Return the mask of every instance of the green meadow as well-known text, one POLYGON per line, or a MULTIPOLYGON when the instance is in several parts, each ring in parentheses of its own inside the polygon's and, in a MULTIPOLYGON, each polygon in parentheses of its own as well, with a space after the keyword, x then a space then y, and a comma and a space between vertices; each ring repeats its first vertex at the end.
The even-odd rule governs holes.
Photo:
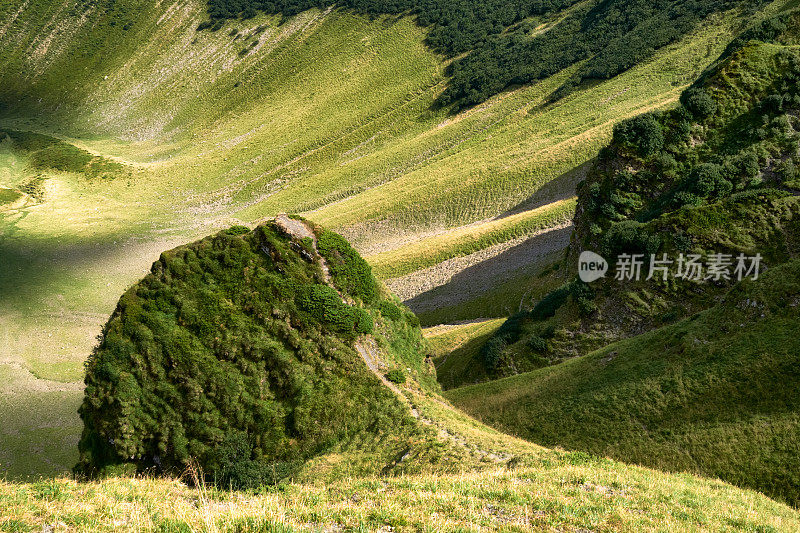
MULTIPOLYGON (((736 11, 715 14, 679 40, 616 77, 587 83, 555 102, 550 97, 585 66, 579 63, 537 83, 513 87, 457 114, 433 105, 446 88, 449 60, 426 45, 427 31, 408 16, 363 16, 344 9, 312 9, 290 17, 266 15, 227 20, 216 31, 197 29, 207 18, 205 1, 124 0, 89 3, 13 0, 0 7, 0 443, 0 530, 40 530, 53 524, 70 530, 215 531, 374 530, 463 531, 475 523, 490 530, 796 530, 797 511, 757 493, 686 474, 666 474, 579 453, 547 450, 496 431, 459 412, 434 392, 402 388, 407 401, 466 468, 383 479, 343 477, 327 488, 310 478, 255 493, 206 492, 168 481, 117 478, 82 485, 63 477, 76 462, 85 364, 120 296, 148 273, 163 252, 239 223, 252 227, 280 213, 297 213, 346 236, 387 286, 423 277, 449 264, 459 265, 439 287, 411 291, 428 339, 427 352, 444 388, 487 379, 478 351, 506 317, 555 289, 552 272, 563 266, 563 247, 556 246, 530 264, 491 277, 485 271, 518 245, 554 231, 567 232, 576 207, 575 188, 620 120, 675 106, 681 93, 717 58, 745 22, 736 11), (482 263, 486 281, 459 300, 453 296, 471 281, 462 274, 482 263), (276 522, 258 521, 265 506, 273 511, 276 522)), ((514 413, 502 408, 491 414, 470 403, 497 392, 489 384, 468 402, 460 388, 447 397, 476 417, 501 427, 514 413)), ((332 453, 307 466, 308 471, 347 472, 353 455, 332 453)), ((709 465, 656 463, 649 466, 723 476, 709 465)), ((534 380, 588 363, 572 362, 513 379, 534 380)), ((797 0, 769 2, 759 15, 797 5, 797 0)), ((757 472, 732 481, 763 490, 757 472)), ((708 439, 726 432, 724 424, 705 433, 708 439)))
MULTIPOLYGON (((546 99, 571 73, 506 92, 456 116, 430 106, 444 86, 446 62, 423 45, 425 33, 408 18, 384 17, 373 19, 337 10, 309 11, 284 21, 266 16, 229 21, 218 32, 196 31, 205 7, 200 1, 169 5, 125 1, 118 11, 75 12, 66 6, 38 0, 17 8, 5 4, 0 57, 0 128, 11 131, 35 132, 117 165, 123 170, 105 179, 80 168, 54 169, 33 164, 42 155, 25 144, 6 139, 0 146, 0 180, 5 206, 0 211, 0 248, 4 269, 0 284, 0 320, 3 338, 0 363, 14 379, 3 384, 4 401, 22 405, 30 395, 42 399, 40 414, 57 397, 69 398, 58 406, 68 413, 81 395, 82 366, 119 295, 147 271, 160 252, 237 222, 249 224, 281 212, 298 212, 347 236, 372 262, 383 279, 399 276, 543 229, 570 216, 575 175, 608 139, 616 120, 674 104, 681 90, 718 55, 740 23, 731 14, 717 16, 692 34, 617 78, 594 84, 552 105, 546 99), (31 73, 24 83, 13 75, 18 69, 31 73), (25 205, 12 205, 21 192, 27 194, 25 205), (88 25, 89 13, 100 22, 88 25)), ((0 414, 0 431, 11 443, 2 461, 11 476, 64 471, 75 459, 67 452, 40 471, 41 462, 27 453, 20 431, 46 435, 47 428, 30 428, 30 417, 6 408, 0 414)), ((482 295, 449 311, 431 312, 426 323, 504 315, 530 288, 508 282, 486 287, 482 295)), ((79 421, 76 414, 63 417, 64 441, 76 440, 79 421)))

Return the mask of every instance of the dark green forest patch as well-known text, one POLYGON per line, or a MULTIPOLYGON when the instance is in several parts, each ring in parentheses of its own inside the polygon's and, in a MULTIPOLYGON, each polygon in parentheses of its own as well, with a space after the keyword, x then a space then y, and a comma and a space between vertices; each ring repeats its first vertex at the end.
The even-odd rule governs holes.
MULTIPOLYGON (((432 49, 449 57, 463 56, 454 61, 449 69, 450 83, 437 103, 459 109, 477 104, 513 85, 525 84, 546 78, 572 65, 585 61, 573 77, 556 92, 555 97, 560 97, 587 80, 611 78, 649 58, 656 50, 681 38, 712 14, 740 7, 755 10, 764 1, 745 2, 738 0, 554 0, 519 1, 493 0, 342 0, 334 5, 373 15, 388 14, 412 14, 422 26, 429 29, 427 42, 432 49)), ((209 0, 210 21, 200 27, 219 28, 225 19, 240 16, 248 19, 260 11, 291 16, 313 7, 324 8, 334 3, 329 0, 209 0)))

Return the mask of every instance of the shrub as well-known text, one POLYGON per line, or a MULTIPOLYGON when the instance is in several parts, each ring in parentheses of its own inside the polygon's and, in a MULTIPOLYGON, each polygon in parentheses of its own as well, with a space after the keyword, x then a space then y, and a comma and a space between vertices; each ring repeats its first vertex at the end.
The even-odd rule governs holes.
POLYGON ((317 247, 319 251, 327 260, 333 280, 337 287, 351 296, 359 299, 366 303, 373 303, 377 296, 377 286, 369 265, 350 245, 342 236, 332 232, 323 230, 318 237, 317 247))
POLYGON ((587 317, 593 314, 597 310, 597 306, 593 300, 585 298, 578 298, 576 301, 578 308, 580 316, 587 317))
POLYGON ((554 324, 549 324, 543 329, 539 335, 541 337, 544 339, 550 339, 554 337, 556 332, 556 328, 554 324))
POLYGON ((380 301, 379 307, 381 315, 390 320, 395 321, 400 321, 403 317, 403 311, 396 305, 392 302, 387 300, 380 301))
POLYGON ((695 194, 684 191, 680 191, 675 194, 673 202, 676 207, 680 207, 687 206, 691 207, 701 205, 703 202, 703 198, 695 194))
POLYGON ((622 146, 632 150, 637 154, 643 157, 647 157, 655 154, 663 148, 664 144, 664 136, 661 125, 653 114, 645 114, 623 121, 615 126, 613 136, 615 142, 622 146))
POLYGON ((688 191, 702 198, 711 196, 721 198, 729 195, 733 188, 732 184, 725 176, 725 170, 721 165, 710 163, 703 163, 694 168, 687 180, 687 187, 688 191))
POLYGON ((765 112, 770 114, 774 114, 778 113, 783 110, 784 100, 783 96, 778 94, 773 94, 768 96, 762 101, 761 106, 765 112))
POLYGON ((634 254, 639 253, 648 256, 657 252, 661 243, 660 236, 651 234, 647 228, 641 223, 631 220, 626 220, 613 225, 604 235, 601 245, 604 255, 610 259, 624 253, 634 254))
POLYGON ((357 335, 366 335, 372 333, 374 328, 374 323, 370 314, 365 310, 358 308, 353 309, 355 315, 354 326, 354 330, 357 335))
POLYGON ((225 234, 233 236, 242 235, 250 233, 250 229, 248 227, 240 225, 235 225, 225 230, 225 234))
POLYGON ((325 285, 314 284, 300 288, 297 299, 298 306, 309 314, 320 323, 336 332, 348 334, 365 334, 372 331, 373 323, 371 316, 361 308, 348 306, 334 289, 325 285))
POLYGON ((501 363, 504 359, 504 352, 507 347, 507 342, 505 337, 500 336, 491 338, 482 348, 481 351, 482 358, 487 369, 491 370, 495 370, 501 366, 501 363))
POLYGON ((717 109, 717 103, 706 89, 694 87, 686 90, 681 96, 681 104, 695 117, 701 120, 705 119, 713 115, 717 109))
POLYGON ((403 370, 399 369, 393 369, 386 373, 386 379, 391 382, 396 384, 401 385, 406 383, 406 376, 403 370))
POLYGON ((730 160, 730 164, 734 167, 734 175, 738 177, 739 181, 747 183, 758 177, 761 171, 761 168, 758 155, 750 151, 746 151, 739 154, 730 160))
POLYGON ((236 431, 228 433, 222 443, 215 449, 213 461, 214 461, 215 483, 219 488, 237 490, 256 488, 269 483, 270 479, 266 463, 254 459, 254 452, 251 440, 246 433, 236 431))
POLYGON ((799 173, 797 167, 794 162, 790 158, 780 165, 779 170, 782 181, 786 182, 790 182, 798 178, 799 173))
POLYGON ((679 232, 673 236, 673 245, 677 251, 683 253, 687 253, 691 250, 693 243, 692 239, 688 236, 681 232, 679 232))
POLYGON ((529 315, 533 320, 542 320, 554 316, 558 309, 565 303, 570 294, 570 284, 568 283, 549 293, 533 307, 529 315))
POLYGON ((548 346, 547 341, 543 338, 537 335, 533 335, 527 339, 526 344, 530 349, 536 352, 542 353, 547 351, 548 346))
POLYGON ((600 213, 606 218, 610 220, 614 220, 618 217, 618 213, 616 207, 610 202, 606 202, 601 205, 600 209, 600 213))

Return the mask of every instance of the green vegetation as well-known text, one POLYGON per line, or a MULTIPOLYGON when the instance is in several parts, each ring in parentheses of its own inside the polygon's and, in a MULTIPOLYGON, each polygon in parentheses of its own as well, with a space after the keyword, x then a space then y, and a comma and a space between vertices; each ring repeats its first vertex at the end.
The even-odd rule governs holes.
POLYGON ((117 478, 84 484, 62 479, 22 484, 0 483, 0 527, 5 531, 37 531, 54 523, 82 533, 132 530, 147 532, 220 531, 287 533, 294 531, 337 529, 356 531, 417 531, 462 532, 479 526, 484 531, 577 530, 613 531, 618 530, 680 532, 690 530, 727 531, 793 531, 800 527, 797 511, 752 492, 743 491, 717 481, 702 480, 684 475, 672 476, 577 454, 546 454, 538 466, 446 475, 353 478, 329 484, 285 484, 259 494, 190 488, 177 481, 141 478, 117 478))
MULTIPOLYGON (((787 196, 791 190, 784 182, 794 180, 800 127, 797 109, 800 104, 800 49, 794 46, 781 46, 747 41, 737 50, 728 50, 724 59, 682 95, 681 107, 667 112, 645 115, 623 122, 615 127, 612 145, 604 152, 594 172, 578 191, 581 210, 577 230, 584 247, 600 249, 611 255, 624 251, 655 253, 670 244, 661 231, 679 218, 693 218, 692 209, 722 201, 747 203, 751 198, 778 199, 787 196)), ((671 240, 674 247, 708 250, 715 242, 695 242, 696 228, 672 225, 671 232, 681 234, 686 242, 671 240)), ((799 10, 777 18, 800 17, 799 10)))
POLYGON ((7 188, 0 188, 0 205, 10 204, 22 197, 22 193, 16 190, 7 188))
MULTIPOLYGON (((148 276, 125 293, 104 330, 101 342, 86 364, 86 397, 80 411, 86 427, 80 443, 81 458, 77 471, 84 475, 130 472, 178 473, 193 461, 213 480, 225 487, 240 488, 272 483, 292 475, 310 458, 357 440, 362 455, 370 450, 370 436, 381 450, 375 462, 394 456, 407 438, 421 434, 401 402, 371 373, 352 345, 356 338, 373 331, 372 308, 346 304, 342 299, 376 300, 376 284, 362 258, 338 235, 318 228, 318 246, 342 295, 326 283, 321 260, 309 239, 299 241, 283 235, 273 222, 249 232, 238 226, 163 254, 148 276)), ((391 305, 398 313, 381 312, 381 330, 405 328, 406 315, 394 304, 383 301, 382 312, 391 305)), ((388 336, 389 345, 405 341, 388 336)))
POLYGON ((391 382, 397 384, 401 385, 406 383, 406 376, 402 369, 391 369, 386 375, 386 379, 391 382))
POLYGON ((34 172, 49 171, 68 172, 83 174, 88 178, 113 178, 124 173, 126 169, 124 165, 90 153, 73 145, 50 136, 29 132, 0 129, 0 139, 8 139, 12 148, 28 159, 30 168, 34 172))
MULTIPOLYGON (((357 16, 347 10, 309 11, 287 19, 259 14, 251 19, 225 20, 219 32, 195 31, 206 15, 204 1, 175 4, 121 0, 83 4, 15 0, 0 6, 0 119, 4 130, 39 132, 130 170, 129 179, 85 179, 85 174, 43 168, 30 172, 30 152, 0 143, 0 186, 29 194, 32 205, 0 215, 0 249, 4 270, 0 285, 0 369, 4 377, 0 386, 0 463, 10 477, 57 474, 74 463, 81 422, 75 413, 83 395, 83 364, 121 293, 142 277, 159 253, 235 223, 253 223, 282 211, 315 211, 312 217, 350 238, 365 255, 392 249, 420 237, 443 236, 425 245, 448 249, 442 256, 455 257, 477 246, 449 242, 448 231, 480 221, 550 203, 574 196, 572 177, 610 138, 614 122, 675 103, 682 89, 724 49, 740 22, 738 11, 718 14, 699 22, 694 31, 615 78, 585 85, 552 105, 549 96, 571 78, 580 64, 535 84, 516 88, 456 116, 432 105, 447 84, 442 58, 423 43, 428 33, 409 18, 357 16)), ((412 318, 392 301, 407 320, 382 319, 399 315, 389 304, 362 305, 354 300, 346 304, 370 312, 376 344, 396 358, 387 368, 403 368, 409 382, 437 386, 423 359, 412 318)), ((544 279, 535 287, 515 276, 467 303, 425 313, 432 321, 506 315, 565 281, 544 279)), ((350 447, 312 458, 308 467, 318 472, 378 470, 373 452, 355 462, 356 438, 350 447)), ((565 510, 572 518, 553 518, 551 523, 599 529, 596 511, 578 504, 565 510)), ((381 511, 370 509, 347 523, 379 528, 381 511)), ((312 505, 298 528, 325 521, 324 509, 312 505)), ((553 28, 564 13, 542 16, 540 31, 553 28)), ((469 495, 445 501, 446 508, 469 508, 469 495)), ((478 245, 506 240, 506 227, 478 245)), ((233 435, 224 457, 237 457, 237 440, 233 435)), ((524 517, 526 507, 509 503, 509 509, 524 517)), ((429 249, 422 249, 420 264, 430 261, 429 249)), ((234 482, 236 468, 219 473, 234 482)), ((481 501, 498 500, 488 490, 481 501)), ((447 482, 459 495, 456 477, 447 482)), ((560 338, 546 339, 551 351, 560 338)), ((416 268, 413 258, 402 269, 416 268)))
POLYGON ((54 523, 82 533, 132 530, 146 532, 221 531, 286 533, 294 531, 337 529, 356 531, 417 531, 462 532, 478 526, 484 531, 577 530, 613 531, 617 530, 678 532, 690 530, 727 531, 792 531, 800 527, 797 511, 752 492, 743 491, 717 481, 702 480, 684 475, 668 475, 577 454, 546 454, 538 466, 446 475, 353 478, 329 484, 285 484, 259 494, 190 488, 177 481, 141 478, 117 478, 84 484, 62 479, 22 484, 0 483, 0 527, 5 531, 37 531, 54 523))
POLYGON ((437 378, 443 389, 447 390, 458 386, 480 382, 488 379, 485 367, 480 357, 480 348, 503 323, 505 319, 493 319, 464 325, 432 327, 423 331, 437 372, 437 378))
MULTIPOLYGON (((800 47, 776 43, 793 42, 794 26, 785 22, 800 18, 800 10, 794 9, 759 23, 745 35, 769 37, 774 43, 738 39, 739 49, 728 47, 719 61, 682 95, 679 108, 634 117, 616 124, 611 145, 603 149, 586 179, 579 186, 574 235, 567 263, 574 265, 581 250, 595 250, 613 262, 621 254, 642 254, 646 261, 643 270, 646 278, 650 255, 666 254, 674 260, 681 254, 761 255, 767 267, 780 265, 800 252, 796 229, 799 200, 794 187, 800 139, 800 47)), ((736 279, 720 279, 698 283, 681 279, 621 282, 607 279, 591 286, 569 281, 540 300, 533 308, 514 315, 482 349, 487 370, 506 376, 587 352, 611 341, 642 333, 711 306, 736 279), (543 329, 563 332, 545 347, 539 339, 543 329)))
MULTIPOLYGON (((547 0, 535 2, 458 0, 400 0, 381 1, 345 0, 338 5, 373 15, 413 13, 421 26, 430 27, 426 41, 434 50, 452 57, 468 54, 455 60, 449 68, 450 84, 436 102, 441 105, 454 105, 457 109, 477 104, 515 84, 528 83, 548 78, 574 65, 582 63, 569 80, 558 89, 555 95, 562 96, 586 80, 608 79, 648 59, 659 49, 680 39, 711 14, 743 6, 753 11, 765 0, 754 2, 699 0, 663 1, 633 0, 587 1, 567 0, 547 0)), ((209 0, 209 14, 215 21, 199 26, 220 29, 222 19, 236 17, 251 18, 259 10, 291 16, 313 7, 322 8, 330 4, 330 0, 209 0)))
POLYGON ((795 260, 771 269, 756 282, 748 280, 734 287, 717 306, 682 321, 558 365, 493 382, 452 390, 445 394, 455 405, 488 424, 546 446, 560 446, 670 471, 688 471, 722 479, 740 486, 753 488, 794 505, 800 504, 800 462, 800 392, 797 388, 800 347, 795 331, 800 323, 800 261, 795 260))
POLYGON ((697 82, 683 93, 679 108, 635 117, 616 125, 611 145, 603 150, 580 188, 573 239, 567 261, 573 264, 581 250, 596 250, 613 261, 617 254, 698 254, 762 255, 764 261, 759 280, 707 279, 701 282, 656 277, 649 281, 600 280, 590 286, 571 280, 503 324, 480 350, 487 369, 506 376, 573 357, 568 361, 490 383, 448 391, 447 398, 484 422, 541 444, 579 450, 667 470, 696 472, 755 489, 797 506, 800 502, 797 456, 800 451, 797 384, 798 345, 791 333, 797 327, 800 302, 798 220, 800 201, 793 184, 800 141, 799 93, 800 49, 794 43, 797 8, 757 24, 745 34, 769 39, 772 43, 740 38, 697 82))
POLYGON ((342 236, 332 232, 323 230, 319 235, 317 245, 320 253, 327 261, 333 281, 338 289, 368 304, 373 303, 377 296, 377 286, 370 267, 367 263, 351 246, 342 236))
POLYGON ((451 258, 465 256, 497 244, 549 229, 569 221, 574 214, 575 200, 570 199, 555 202, 539 208, 490 221, 477 227, 473 225, 454 229, 443 235, 438 235, 384 252, 366 257, 377 276, 383 279, 398 277, 435 265, 451 258))

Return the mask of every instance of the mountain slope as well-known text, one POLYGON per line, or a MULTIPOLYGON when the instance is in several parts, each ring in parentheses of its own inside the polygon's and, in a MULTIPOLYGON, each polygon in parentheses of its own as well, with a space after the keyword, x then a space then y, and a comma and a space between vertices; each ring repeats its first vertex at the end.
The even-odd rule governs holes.
POLYGON ((653 112, 619 123, 610 146, 604 149, 578 189, 575 228, 563 268, 547 278, 562 285, 528 310, 515 314, 484 349, 484 361, 495 374, 505 375, 580 355, 619 339, 637 335, 710 307, 737 280, 732 276, 738 256, 761 257, 761 268, 771 268, 797 256, 800 251, 797 232, 800 125, 799 107, 800 50, 792 33, 800 14, 796 8, 753 28, 731 48, 681 97, 682 106, 663 112, 653 112), (587 249, 607 258, 610 271, 605 278, 588 285, 575 279, 579 254, 587 249), (641 276, 618 276, 617 259, 631 253, 643 259, 641 276), (698 280, 676 276, 680 259, 696 256, 703 262, 698 280), (731 265, 725 278, 704 270, 712 258, 730 256, 731 265), (652 257, 660 261, 665 257, 672 268, 671 277, 658 270, 647 280, 652 257), (755 34, 774 43, 751 39, 755 34))
MULTIPOLYGON (((445 86, 446 62, 425 44, 426 32, 408 17, 364 17, 345 11, 312 10, 287 19, 259 14, 251 19, 226 21, 217 32, 196 30, 206 17, 205 2, 105 1, 88 3, 17 0, 0 5, 0 126, 5 131, 34 131, 110 164, 121 164, 122 172, 96 174, 37 165, 38 152, 0 138, 0 189, 0 247, 5 269, 0 281, 0 359, 3 375, 0 416, 0 465, 14 476, 62 472, 76 461, 70 454, 81 430, 77 410, 85 360, 120 294, 143 275, 161 252, 239 222, 254 223, 283 211, 300 211, 347 236, 368 259, 427 236, 426 249, 404 249, 403 270, 487 249, 496 254, 541 230, 534 208, 571 198, 587 162, 610 137, 615 121, 673 104, 684 87, 718 56, 743 23, 732 13, 711 16, 679 40, 614 79, 588 85, 551 105, 547 97, 575 73, 569 69, 533 85, 511 89, 457 116, 431 106, 445 86), (487 236, 475 243, 461 240, 473 226, 487 236), (488 220, 509 212, 526 214, 496 224, 488 220), (457 227, 454 242, 447 233, 457 227)), ((527 284, 527 267, 490 279, 471 299, 426 314, 427 323, 503 315, 543 290, 527 284)), ((441 286, 413 297, 418 301, 451 301, 468 273, 456 279, 440 277, 441 286)), ((776 0, 764 12, 778 10, 786 3, 776 0)))
MULTIPOLYGON (((797 506, 800 496, 796 475, 799 442, 796 343, 799 267, 797 162, 800 155, 799 93, 800 57, 795 29, 800 12, 795 9, 755 26, 729 47, 718 62, 681 96, 681 108, 640 116, 617 125, 613 140, 580 186, 571 246, 564 263, 577 266, 580 251, 598 251, 609 260, 610 275, 590 284, 572 280, 542 299, 531 311, 520 312, 504 324, 482 350, 484 361, 498 373, 555 365, 494 383, 450 391, 447 396, 470 413, 498 427, 540 443, 587 451, 664 469, 699 472, 759 490, 797 506), (625 254, 641 254, 642 276, 617 275, 625 254), (738 255, 761 257, 751 274, 735 274, 738 255), (678 265, 691 256, 701 261, 701 275, 678 274, 678 265), (717 275, 711 268, 715 257, 730 258, 729 268, 717 275), (648 279, 648 267, 667 256, 668 275, 657 269, 648 279)), ((574 270, 555 275, 563 279, 574 276, 574 270)))
POLYGON ((730 291, 719 305, 676 324, 607 347, 559 365, 488 383, 456 389, 444 394, 456 405, 488 424, 543 445, 567 447, 665 470, 696 472, 755 489, 797 505, 800 500, 798 473, 800 469, 800 394, 797 389, 800 347, 795 332, 800 322, 800 262, 794 261, 770 270, 757 282, 744 282, 730 291))
POLYGON ((724 527, 793 527, 797 512, 767 499, 717 482, 654 472, 579 453, 546 450, 489 429, 457 411, 440 398, 431 367, 423 359, 419 331, 412 315, 381 293, 366 264, 341 237, 300 219, 281 216, 252 230, 239 226, 163 254, 150 274, 124 294, 88 364, 80 471, 85 474, 135 472, 156 474, 161 480, 113 478, 81 485, 57 479, 0 490, 3 528, 23 529, 49 523, 54 512, 65 527, 95 531, 110 528, 166 529, 208 528, 279 531, 294 527, 343 527, 412 529, 434 520, 437 530, 453 531, 467 524, 489 527, 578 527, 682 530, 690 523, 713 529, 724 527), (114 519, 115 495, 100 509, 93 498, 120 489, 137 502, 121 520, 114 519), (198 488, 188 491, 163 476, 181 474, 198 488), (210 491, 203 481, 212 481, 223 488, 251 488, 251 493, 210 491), (183 507, 183 498, 193 499, 198 514, 183 507), (80 504, 76 509, 51 504, 66 501, 80 504), (324 486, 328 497, 320 498, 317 489, 324 486), (470 510, 458 509, 466 496, 470 510))

